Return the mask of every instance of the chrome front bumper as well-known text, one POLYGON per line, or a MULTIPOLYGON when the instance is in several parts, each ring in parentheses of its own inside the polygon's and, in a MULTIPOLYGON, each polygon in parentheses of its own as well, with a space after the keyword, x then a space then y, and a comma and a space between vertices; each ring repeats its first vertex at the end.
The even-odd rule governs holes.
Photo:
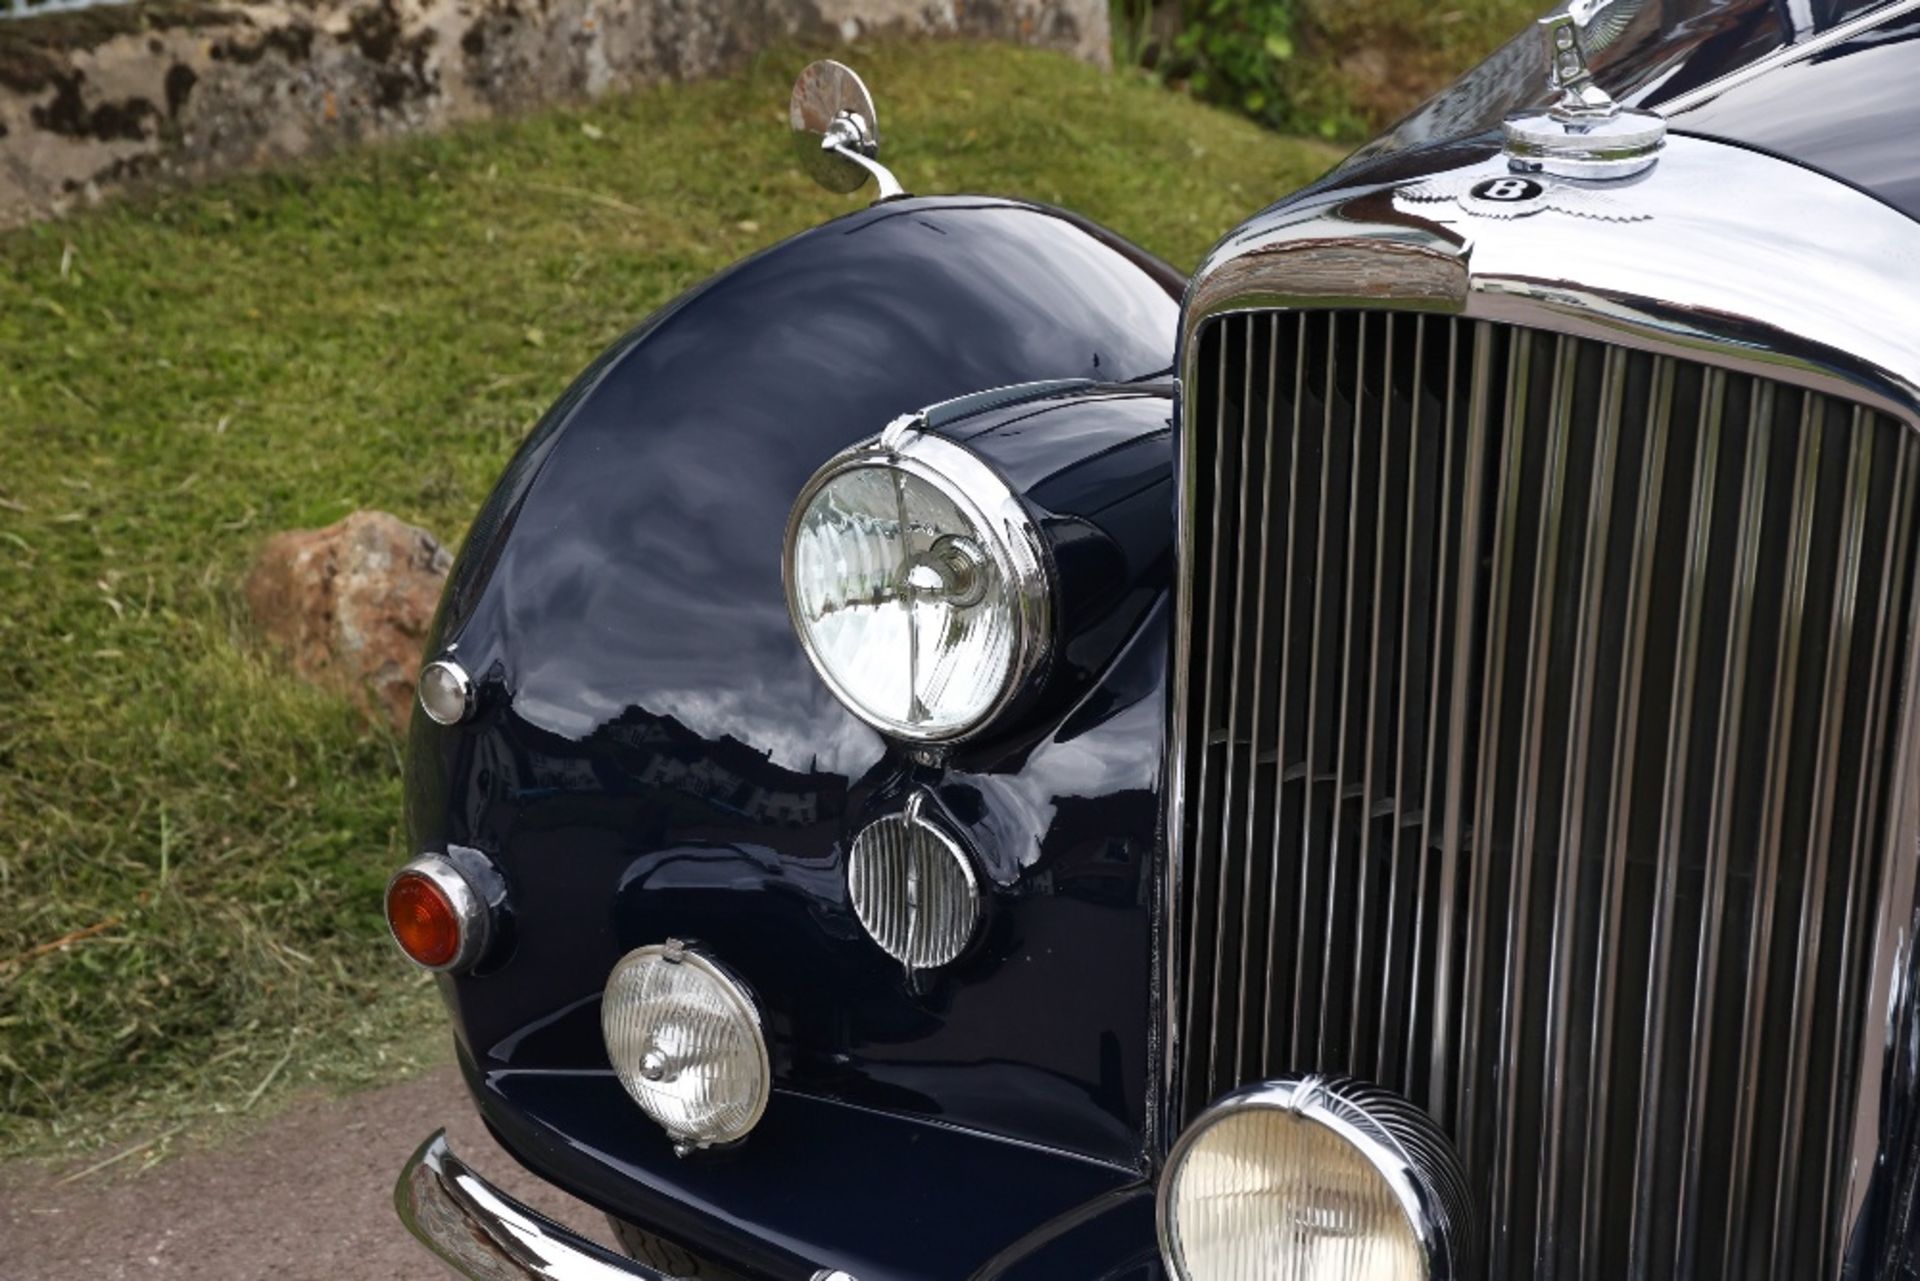
POLYGON ((677 1281, 666 1274, 629 1260, 585 1239, 505 1195, 475 1173, 452 1151, 442 1130, 428 1139, 406 1164, 394 1189, 397 1213, 414 1236, 456 1272, 475 1281, 677 1281))

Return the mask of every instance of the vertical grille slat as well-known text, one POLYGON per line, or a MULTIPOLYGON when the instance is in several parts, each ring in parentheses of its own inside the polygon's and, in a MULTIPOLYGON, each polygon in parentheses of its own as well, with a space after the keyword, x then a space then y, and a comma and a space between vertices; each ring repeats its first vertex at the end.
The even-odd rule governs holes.
MULTIPOLYGON (((1443 1125, 1449 1122, 1448 1104, 1454 1079, 1451 1035, 1454 1021, 1451 1014, 1462 866, 1461 816, 1468 780, 1462 767, 1468 756, 1466 710, 1471 698, 1475 612, 1469 603, 1478 599, 1483 486, 1492 395, 1492 326, 1480 321, 1472 337, 1472 369, 1467 417, 1469 436, 1465 466, 1461 534, 1456 544, 1457 566, 1453 604, 1455 623, 1450 674, 1447 754, 1430 766, 1445 782, 1441 851, 1441 881, 1438 894, 1435 971, 1430 1027, 1433 1048, 1428 1086, 1429 1108, 1443 1125)), ((1449 427, 1454 425, 1450 406, 1449 427)))
MULTIPOLYGON (((1251 742, 1262 743, 1266 657, 1266 599, 1271 580, 1270 557, 1270 520, 1273 504, 1274 457, 1284 443, 1276 438, 1275 399, 1278 375, 1278 324, 1264 325, 1264 390, 1257 403, 1264 407, 1264 440, 1260 449, 1261 472, 1250 696, 1251 742)), ((1264 1060, 1264 1046, 1249 1046, 1247 1036, 1265 986, 1256 980, 1252 967, 1253 901, 1258 874, 1257 859, 1243 859, 1243 899, 1240 938, 1240 976, 1235 1044, 1235 1071, 1250 1070, 1249 1055, 1255 1063, 1264 1060)), ((1256 750, 1244 754, 1247 774, 1244 834, 1246 849, 1254 848, 1259 827, 1261 761, 1256 750)), ((1253 354, 1261 344, 1261 332, 1250 322, 1248 328, 1248 420, 1252 422, 1255 379, 1253 354)))
POLYGON ((1796 674, 1800 649, 1819 470, 1822 421, 1814 413, 1813 397, 1807 397, 1801 417, 1778 648, 1781 660, 1775 670, 1773 718, 1769 728, 1766 785, 1761 802, 1763 821, 1755 873, 1756 901, 1748 943, 1737 1101, 1732 1141, 1724 1255, 1736 1275, 1745 1264, 1749 1233, 1761 1229, 1744 1215, 1753 1158, 1757 1098, 1764 1066, 1760 1058, 1767 1011, 1777 883, 1795 726, 1796 674))
MULTIPOLYGON (((1442 903, 1449 902, 1452 870, 1444 853, 1453 839, 1445 824, 1449 810, 1445 775, 1438 767, 1441 750, 1454 751, 1454 746, 1442 731, 1443 700, 1452 695, 1441 673, 1450 671, 1444 647, 1449 582, 1457 589, 1460 582, 1449 550, 1448 531, 1456 527, 1453 499, 1457 482, 1453 444, 1461 351, 1459 325, 1447 325, 1446 389, 1441 404, 1442 424, 1436 447, 1441 461, 1441 498, 1435 515, 1440 535, 1432 540, 1428 572, 1436 587, 1431 598, 1432 634, 1436 642, 1432 655, 1425 754, 1414 780, 1420 788, 1420 860, 1411 961, 1410 999, 1417 1002, 1421 994, 1446 988, 1445 961, 1428 962, 1427 938, 1438 935, 1439 922, 1428 920, 1439 913, 1422 910, 1428 902, 1429 863, 1438 838, 1442 853, 1436 861, 1442 903), (1434 975, 1423 985, 1423 978, 1430 969, 1434 975)), ((1433 1032, 1431 1016, 1423 1022, 1411 1008, 1407 1019, 1406 1079, 1413 1080, 1422 1072, 1430 1083, 1443 1052, 1433 1032), (1423 1063, 1420 1052, 1424 1031, 1430 1057, 1423 1063)), ((1450 939, 1443 939, 1437 950, 1442 958, 1450 953, 1450 939)), ((1416 370, 1416 381, 1425 375, 1425 365, 1416 370)), ((1420 382, 1415 383, 1415 397, 1420 400, 1420 382)))
POLYGON ((1580 605, 1575 627, 1574 694, 1568 725, 1559 836, 1560 849, 1554 902, 1547 1025, 1543 1054, 1547 1099, 1542 1112, 1541 1172, 1535 1217, 1541 1228, 1533 1262, 1537 1271, 1551 1271, 1558 1263, 1560 1248, 1563 1135, 1571 1122, 1568 1082, 1573 1010, 1577 895, 1582 886, 1584 835, 1578 820, 1583 813, 1594 718, 1599 616, 1605 582, 1605 554, 1611 523, 1625 375, 1625 355, 1616 349, 1605 352, 1597 413, 1594 477, 1580 561, 1580 605))
MULTIPOLYGON (((1358 851, 1355 889, 1356 901, 1350 983, 1343 995, 1348 1007, 1346 1070, 1352 1071, 1362 1062, 1369 952, 1370 903, 1375 877, 1372 857, 1376 818, 1376 759, 1380 745, 1377 734, 1382 674, 1381 643, 1388 624, 1382 608, 1386 569, 1389 557, 1388 486, 1392 471, 1391 410, 1394 398, 1386 392, 1394 370, 1394 316, 1383 315, 1383 347, 1377 413, 1368 416, 1369 429, 1377 422, 1371 563, 1371 598, 1368 623, 1367 687, 1359 766, 1361 774, 1358 810, 1358 851)), ((1329 951, 1333 943, 1331 918, 1329 922, 1329 951)))
POLYGON ((1710 1017, 1715 1005, 1720 937, 1724 919, 1733 807, 1738 803, 1736 767, 1745 701, 1745 681, 1756 580, 1770 445, 1774 388, 1762 385, 1753 398, 1747 424, 1747 462, 1741 483, 1740 524, 1733 568, 1731 618, 1721 671, 1719 716, 1715 731, 1716 772, 1709 801, 1705 904, 1696 969, 1682 1124, 1681 1171, 1678 1185, 1674 1269, 1677 1276, 1693 1275, 1699 1231, 1698 1216, 1690 1212, 1696 1204, 1703 1152, 1703 1131, 1714 1026, 1710 1017))
MULTIPOLYGON (((1322 682, 1310 679, 1306 703, 1297 861, 1301 873, 1293 938, 1294 976, 1289 1060, 1297 1062, 1306 1057, 1307 1024, 1317 1008, 1303 997, 1309 990, 1308 966, 1311 950, 1307 935, 1314 904, 1316 777, 1316 733, 1323 703, 1322 682)), ((1319 480, 1315 490, 1317 516, 1311 576, 1312 588, 1308 627, 1308 674, 1319 672, 1325 585, 1331 575, 1328 554, 1328 516, 1335 479, 1331 468, 1338 449, 1335 437, 1336 407, 1336 366, 1339 316, 1330 312, 1326 318, 1325 374, 1319 390, 1323 421, 1320 443, 1319 480)))
MULTIPOLYGON (((1556 580, 1576 370, 1568 339, 1555 337, 1548 390, 1549 398, 1544 490, 1534 531, 1535 556, 1531 583, 1521 713, 1521 735, 1511 840, 1513 849, 1531 849, 1540 801, 1541 752, 1545 726, 1546 683, 1552 656, 1556 580)), ((1507 1240, 1511 1229, 1511 1198, 1515 1195, 1514 1164, 1522 1050, 1519 1025, 1525 1018, 1527 968, 1519 954, 1528 936, 1533 894, 1533 860, 1510 859, 1505 938, 1501 967, 1505 982, 1500 1006, 1493 1092, 1498 1104, 1494 1151, 1497 1199, 1493 1208, 1495 1240, 1507 1240)))
POLYGON ((1351 409, 1347 443, 1347 490, 1341 548, 1340 603, 1335 613, 1339 628, 1340 677, 1333 712, 1332 755, 1330 761, 1331 788, 1327 791, 1325 910, 1317 913, 1315 929, 1320 935, 1318 1016, 1314 1034, 1316 1062, 1341 1064, 1344 1058, 1337 1043, 1329 1047, 1328 1033, 1337 1016, 1333 1003, 1335 983, 1334 924, 1343 887, 1342 865, 1350 861, 1343 815, 1346 805, 1348 742, 1356 719, 1352 712, 1357 697, 1354 687, 1355 615, 1359 602, 1361 492, 1365 470, 1362 453, 1365 430, 1365 373, 1367 361, 1369 316, 1360 315, 1355 343, 1356 376, 1349 381, 1351 409))
MULTIPOLYGON (((1533 331, 1519 331, 1508 350, 1499 480, 1492 548, 1494 575, 1483 670, 1480 675, 1479 753, 1470 838, 1477 847, 1492 840, 1500 761, 1504 705, 1509 686, 1504 679, 1510 625, 1521 493, 1528 439, 1517 420, 1524 413, 1533 373, 1533 331)), ((1489 904, 1496 872, 1492 859, 1475 859, 1470 866, 1465 983, 1461 1037, 1463 1069, 1457 1085, 1456 1142, 1470 1168, 1486 1156, 1485 1132, 1493 1113, 1482 1093, 1482 1075, 1492 1067, 1481 1055, 1481 1034, 1489 993, 1485 975, 1492 911, 1489 904)), ((1496 1257, 1492 1276, 1502 1272, 1496 1257)))
POLYGON ((1628 658, 1619 685, 1605 807, 1601 821, 1603 861, 1601 909, 1595 953, 1595 994, 1587 1076, 1588 1110, 1585 1131, 1588 1152, 1583 1170, 1579 1277, 1588 1281, 1600 1274, 1602 1247, 1601 1222, 1606 1181, 1612 1052, 1627 858, 1626 812, 1635 760, 1636 735, 1621 729, 1639 723, 1659 513, 1663 498, 1673 402, 1673 362, 1659 357, 1650 371, 1647 439, 1643 445, 1628 593, 1630 604, 1625 634, 1628 658))
POLYGON ((1891 416, 1765 378, 1551 331, 1432 314, 1329 310, 1230 313, 1200 330, 1184 420, 1189 577, 1173 996, 1178 1119, 1238 1084, 1295 1071, 1352 1072, 1406 1095, 1435 1114, 1462 1154, 1484 1222, 1490 1278, 1833 1278, 1842 1237, 1834 1207, 1848 1181, 1871 963, 1888 887, 1891 786, 1920 569, 1920 450, 1891 416))
POLYGON ((1634 1143, 1633 1195, 1630 1228, 1634 1274, 1645 1275, 1653 1239, 1661 1161, 1657 1150, 1665 1119, 1660 1104, 1668 1097, 1664 1088, 1670 981, 1686 832, 1683 813, 1688 801, 1689 742, 1693 727, 1699 651, 1710 567, 1708 562, 1726 380, 1723 372, 1709 370, 1700 394, 1692 461, 1693 473, 1686 515, 1685 552, 1677 642, 1662 759, 1666 765, 1658 802, 1657 865, 1641 1069, 1634 1143))
MULTIPOLYGON (((1300 449, 1307 427, 1305 390, 1308 367, 1308 325, 1297 325, 1293 379, 1292 430, 1290 434, 1286 550, 1282 563, 1284 605, 1281 624, 1280 661, 1272 772, 1274 816, 1270 849, 1282 849, 1287 755, 1285 747, 1295 700, 1292 677, 1294 586, 1301 576, 1294 573, 1299 502, 1298 479, 1302 470, 1300 449)), ((1281 973, 1276 967, 1281 958, 1276 949, 1281 918, 1281 894, 1285 859, 1271 858, 1264 974, 1272 981, 1281 973)), ((1270 998, 1263 1011, 1262 1076, 1272 1076, 1278 1062, 1275 1017, 1281 1002, 1270 998)))
POLYGON ((1871 437, 1863 428, 1863 412, 1856 409, 1851 414, 1847 481, 1829 635, 1814 780, 1815 792, 1807 876, 1797 921, 1793 979, 1787 994, 1792 1021, 1788 1035, 1785 1127, 1775 1187, 1771 1256, 1791 1256, 1794 1239, 1808 1064, 1800 1049, 1809 1043, 1814 1006, 1809 988, 1820 948, 1826 912, 1821 910, 1833 824, 1841 723, 1851 655, 1852 614, 1864 531, 1866 483, 1871 437))
MULTIPOLYGON (((1220 774, 1226 782, 1220 810, 1217 864, 1221 889, 1215 939, 1212 985, 1216 1037, 1222 1024, 1219 1012, 1223 999, 1242 1000, 1236 986, 1245 968, 1227 969, 1227 960, 1243 940, 1246 916, 1243 906, 1238 927, 1233 929, 1235 896, 1230 890, 1250 877, 1251 860, 1248 845, 1228 839, 1234 828, 1235 806, 1246 794, 1246 789, 1234 786, 1237 753, 1243 740, 1243 704, 1238 692, 1245 673, 1243 643, 1246 638, 1248 548, 1243 547, 1235 557, 1231 638, 1227 645, 1229 685, 1224 694, 1227 721, 1224 766, 1220 774), (1236 877, 1236 859, 1241 873, 1236 877)), ((1253 319, 1239 320, 1231 340, 1242 353, 1237 402, 1244 420, 1250 420, 1254 376, 1253 319)), ((1255 431, 1241 430, 1236 471, 1236 521, 1243 529, 1249 522, 1249 486, 1255 431)), ((1234 1078, 1240 1072, 1237 1016, 1225 1025, 1235 1030, 1231 1060, 1221 1063, 1221 1045, 1216 1041, 1211 1054, 1210 1081, 1234 1078)))
MULTIPOLYGON (((1409 710, 1417 701, 1410 674, 1415 642, 1415 535, 1419 525, 1421 411, 1415 381, 1415 395, 1406 399, 1408 414, 1403 451, 1405 459, 1404 504, 1399 582, 1400 592, 1392 794, 1391 829, 1381 975, 1391 975, 1418 961, 1417 925, 1410 910, 1402 921, 1403 875, 1410 870, 1416 873, 1410 890, 1417 897, 1424 885, 1424 857, 1414 869, 1408 869, 1402 843, 1408 823, 1409 753, 1414 735, 1408 721, 1409 710), (1402 929, 1413 934, 1412 957, 1403 958, 1398 947, 1402 929)), ((1375 1079, 1385 1078, 1394 1070, 1399 1040, 1397 1028, 1404 1006, 1388 999, 1377 1006, 1375 1079)), ((1427 351, 1426 317, 1413 317, 1413 370, 1423 370, 1427 351)), ((1361 976, 1356 971, 1354 1002, 1357 1011, 1365 1004, 1367 996, 1361 976)), ((1390 422, 1396 398, 1389 395, 1383 415, 1390 422)))
MULTIPOLYGON (((1851 986, 1861 981, 1859 965, 1852 947, 1867 923, 1855 921, 1861 910, 1854 899, 1867 875, 1873 829, 1861 817, 1878 813, 1877 800, 1881 776, 1878 771, 1861 770, 1856 789, 1846 886, 1844 892, 1834 1006, 1843 1013, 1837 1021, 1841 1043, 1856 1041, 1861 1013, 1847 1000, 1851 986)), ((1895 540, 1893 556, 1884 557, 1877 589, 1872 635, 1871 678, 1866 702, 1867 742, 1884 742, 1892 708, 1886 694, 1896 680, 1891 665, 1898 646, 1890 643, 1899 631, 1888 626, 1889 618, 1897 618, 1897 585, 1905 581, 1912 534, 1895 540)), ((1897 443, 1894 492, 1891 503, 1895 531, 1913 530, 1914 474, 1908 457, 1914 446, 1904 433, 1897 443)), ((1851 1083, 1842 1080, 1826 1097, 1825 1133, 1840 1135, 1851 1083)), ((1836 1146, 1823 1172, 1819 1205, 1832 1205, 1837 1188, 1844 1183, 1844 1152, 1836 1146)), ((1839 1216, 1830 1216, 1829 1235, 1822 1257, 1838 1257, 1845 1225, 1839 1216)))

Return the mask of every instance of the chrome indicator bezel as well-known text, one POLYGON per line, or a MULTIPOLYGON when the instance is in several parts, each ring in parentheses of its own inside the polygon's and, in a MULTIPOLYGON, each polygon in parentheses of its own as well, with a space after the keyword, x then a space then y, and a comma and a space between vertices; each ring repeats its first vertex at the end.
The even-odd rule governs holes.
POLYGON ((476 694, 474 682, 466 669, 449 656, 425 664, 416 683, 416 700, 424 714, 436 724, 449 727, 459 724, 472 716, 476 703, 476 694), (437 673, 444 675, 460 698, 460 707, 455 715, 446 716, 432 704, 426 693, 429 677, 437 673))
POLYGON ((443 964, 429 965, 414 958, 400 941, 389 918, 387 922, 389 935, 409 962, 429 972, 455 974, 469 970, 485 955, 493 940, 492 914, 480 892, 450 858, 443 854, 429 853, 417 857, 392 874, 383 893, 383 903, 399 881, 410 876, 423 878, 443 895, 455 915, 460 931, 459 944, 454 955, 443 964))

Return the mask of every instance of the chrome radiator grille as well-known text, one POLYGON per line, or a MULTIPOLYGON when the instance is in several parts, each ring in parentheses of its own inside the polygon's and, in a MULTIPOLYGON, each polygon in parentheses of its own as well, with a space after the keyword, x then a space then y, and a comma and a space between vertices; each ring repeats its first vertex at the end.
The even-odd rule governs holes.
POLYGON ((1231 313, 1202 329, 1186 395, 1187 614, 1170 992, 1177 1114, 1185 1119, 1230 1086, 1295 1070, 1348 1072, 1399 1090, 1431 1111, 1455 1138, 1486 1216, 1493 1277, 1834 1277, 1840 1194, 1865 1027, 1868 956, 1887 855, 1889 791, 1913 592, 1917 454, 1895 419, 1783 384, 1550 332, 1408 312, 1231 313))

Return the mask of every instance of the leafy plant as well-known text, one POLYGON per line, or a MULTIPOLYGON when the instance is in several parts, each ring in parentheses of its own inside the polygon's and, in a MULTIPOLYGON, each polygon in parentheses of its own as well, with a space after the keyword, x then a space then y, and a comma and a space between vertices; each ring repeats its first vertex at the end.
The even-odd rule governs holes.
POLYGON ((1172 52, 1176 63, 1189 68, 1188 83, 1197 96, 1236 107, 1255 118, 1265 118, 1286 102, 1286 66, 1295 56, 1294 32, 1296 21, 1294 0, 1189 0, 1172 52))
POLYGON ((1467 69, 1547 7, 1543 0, 1111 0, 1115 63, 1146 68, 1161 80, 1196 97, 1231 108, 1273 128, 1356 141, 1380 129, 1467 69))

